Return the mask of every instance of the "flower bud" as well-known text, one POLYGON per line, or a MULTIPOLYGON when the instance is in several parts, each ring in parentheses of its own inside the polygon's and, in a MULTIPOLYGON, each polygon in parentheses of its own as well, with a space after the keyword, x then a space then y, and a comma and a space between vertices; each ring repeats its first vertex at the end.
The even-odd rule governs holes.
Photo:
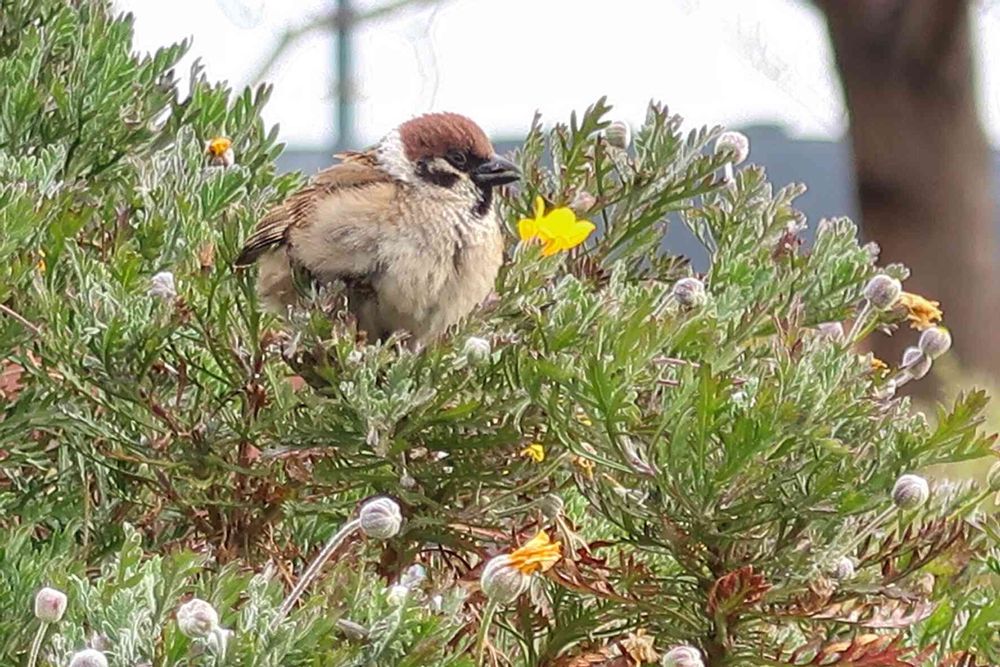
POLYGON ((950 349, 952 342, 952 338, 949 331, 944 327, 940 326, 936 326, 923 331, 918 342, 918 346, 930 359, 935 359, 943 355, 950 349))
POLYGON ((385 540, 397 535, 401 527, 402 517, 399 505, 391 499, 384 497, 380 497, 367 501, 361 508, 359 517, 362 531, 368 536, 376 539, 385 540))
POLYGON ((568 206, 578 215, 583 215, 590 211, 596 204, 597 200, 593 195, 585 190, 579 190, 575 195, 568 206))
POLYGON ((704 304, 707 298, 704 283, 699 279, 692 277, 686 277, 677 281, 672 288, 672 294, 682 306, 689 307, 694 307, 704 304))
POLYGON ((209 157, 209 164, 213 166, 224 167, 229 167, 235 164, 235 155, 232 146, 232 141, 226 137, 216 137, 207 143, 206 148, 206 152, 209 157))
POLYGON ((733 156, 732 164, 738 165, 744 162, 749 156, 750 148, 749 139, 743 133, 735 131, 727 131, 720 135, 716 141, 715 146, 715 152, 718 153, 725 151, 731 152, 733 156))
POLYGON ((842 341, 845 336, 844 328, 842 322, 827 322, 817 325, 817 330, 821 336, 834 341, 842 341))
POLYGON ((70 660, 69 667, 108 667, 108 662, 103 653, 93 649, 85 649, 74 654, 70 660))
POLYGON ((904 351, 901 363, 901 367, 908 374, 911 379, 918 380, 924 377, 930 371, 932 364, 932 360, 930 356, 926 354, 918 347, 910 346, 904 351))
POLYGON ((214 632, 219 626, 219 618, 215 609, 207 602, 198 598, 193 598, 178 608, 176 615, 179 629, 187 638, 205 638, 214 632))
POLYGON ((871 305, 880 310, 887 310, 893 307, 899 299, 902 292, 902 286, 899 280, 883 274, 879 274, 870 279, 864 290, 864 295, 871 305))
POLYGON ((922 505, 929 499, 930 493, 928 483, 924 478, 914 474, 904 474, 897 479, 892 492, 893 501, 898 508, 905 510, 914 509, 922 505))
POLYGON ((177 295, 176 291, 174 275, 168 271, 164 271, 156 274, 151 278, 150 285, 147 294, 154 297, 169 301, 174 299, 177 295))
POLYGON ((467 339, 463 346, 463 353, 467 361, 472 365, 478 365, 489 360, 492 352, 491 344, 488 339, 472 336, 467 339))
POLYGON ((67 596, 60 591, 49 587, 45 587, 38 591, 35 597, 34 604, 34 613, 37 618, 45 623, 55 623, 61 620, 65 612, 67 605, 67 596))
POLYGON ((833 574, 836 579, 840 581, 846 581, 853 578, 855 574, 855 566, 854 562, 850 557, 844 556, 839 559, 834 566, 833 574))
POLYGON ((480 579, 481 590, 488 598, 501 604, 506 604, 515 600, 527 587, 530 581, 529 577, 511 565, 509 555, 505 554, 493 558, 486 564, 480 579))
POLYGON ((672 648, 663 655, 661 662, 662 667, 704 667, 704 663, 699 651, 693 647, 686 645, 680 645, 672 648))
POLYGON ((1000 493, 1000 461, 996 461, 991 467, 987 476, 987 482, 990 490, 1000 493))
POLYGON ((628 148, 631 142, 631 130, 629 125, 622 121, 614 121, 604 131, 605 139, 609 145, 619 149, 624 150, 628 148))

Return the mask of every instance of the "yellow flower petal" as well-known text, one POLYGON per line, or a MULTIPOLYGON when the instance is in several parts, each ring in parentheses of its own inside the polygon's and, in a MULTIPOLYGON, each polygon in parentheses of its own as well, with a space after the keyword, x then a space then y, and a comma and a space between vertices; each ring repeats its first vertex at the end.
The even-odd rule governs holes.
POLYGON ((545 572, 553 566, 561 557, 561 543, 551 541, 546 531, 540 531, 537 535, 522 546, 512 552, 509 556, 510 565, 524 574, 529 575, 537 571, 545 572))
POLYGON ((544 199, 540 196, 536 196, 534 203, 534 218, 537 220, 543 217, 544 213, 544 199))
POLYGON ((531 459, 537 463, 544 461, 545 457, 545 451, 543 446, 539 443, 533 443, 521 450, 520 455, 531 459))
POLYGON ((527 242, 537 238, 538 229, 536 220, 530 219, 523 219, 518 222, 518 231, 521 241, 527 242))

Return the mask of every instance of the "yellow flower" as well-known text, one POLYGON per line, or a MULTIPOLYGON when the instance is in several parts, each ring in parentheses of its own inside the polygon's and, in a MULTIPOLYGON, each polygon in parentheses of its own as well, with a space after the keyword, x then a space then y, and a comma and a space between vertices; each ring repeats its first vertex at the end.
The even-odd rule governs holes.
POLYGON ((543 198, 537 197, 535 201, 534 217, 520 220, 518 226, 519 238, 524 242, 537 240, 542 243, 542 256, 551 256, 560 251, 572 249, 584 242, 595 229, 593 224, 585 220, 578 220, 570 208, 560 207, 545 213, 543 198))
POLYGON ((929 300, 919 295, 903 291, 898 302, 906 308, 911 327, 918 330, 923 330, 934 326, 935 321, 939 321, 943 318, 939 302, 929 300))
POLYGON ((232 146, 232 140, 226 137, 219 136, 210 140, 207 146, 207 151, 212 155, 216 157, 222 157, 232 146))
POLYGON ((889 367, 884 361, 878 358, 873 356, 871 359, 870 363, 872 371, 876 371, 876 372, 885 370, 889 367))
POLYGON ((524 574, 529 575, 537 571, 546 572, 561 558, 561 543, 551 541, 548 534, 544 531, 539 531, 537 535, 522 546, 509 554, 508 564, 524 574))
POLYGON ((545 457, 545 451, 543 445, 537 443, 533 443, 521 450, 520 455, 531 459, 537 463, 544 461, 545 457))

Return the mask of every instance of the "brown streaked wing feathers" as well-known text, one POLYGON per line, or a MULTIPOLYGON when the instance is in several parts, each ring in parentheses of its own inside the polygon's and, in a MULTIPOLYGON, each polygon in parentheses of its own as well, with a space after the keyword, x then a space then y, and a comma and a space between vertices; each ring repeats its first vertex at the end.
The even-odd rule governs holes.
POLYGON ((290 196, 285 201, 271 209, 257 224, 254 230, 244 243, 243 248, 235 263, 236 267, 249 266, 264 252, 273 246, 285 243, 288 229, 308 223, 319 199, 342 189, 362 187, 376 183, 392 182, 392 177, 377 167, 377 162, 374 153, 370 152, 349 152, 336 155, 344 162, 320 171, 302 188, 290 196))

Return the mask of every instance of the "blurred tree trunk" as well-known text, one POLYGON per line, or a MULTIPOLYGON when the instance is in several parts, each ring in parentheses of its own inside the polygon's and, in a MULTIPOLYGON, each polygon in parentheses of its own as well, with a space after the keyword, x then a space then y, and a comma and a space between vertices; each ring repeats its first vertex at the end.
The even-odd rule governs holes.
MULTIPOLYGON (((847 103, 864 233, 882 246, 882 262, 904 262, 914 271, 905 288, 942 302, 946 324, 952 330, 955 352, 963 366, 1000 378, 1000 275, 998 271, 997 222, 993 196, 993 171, 988 143, 977 113, 968 0, 816 0, 826 17, 847 103)), ((878 340, 875 351, 891 362, 916 336, 902 329, 890 340, 878 340)))

